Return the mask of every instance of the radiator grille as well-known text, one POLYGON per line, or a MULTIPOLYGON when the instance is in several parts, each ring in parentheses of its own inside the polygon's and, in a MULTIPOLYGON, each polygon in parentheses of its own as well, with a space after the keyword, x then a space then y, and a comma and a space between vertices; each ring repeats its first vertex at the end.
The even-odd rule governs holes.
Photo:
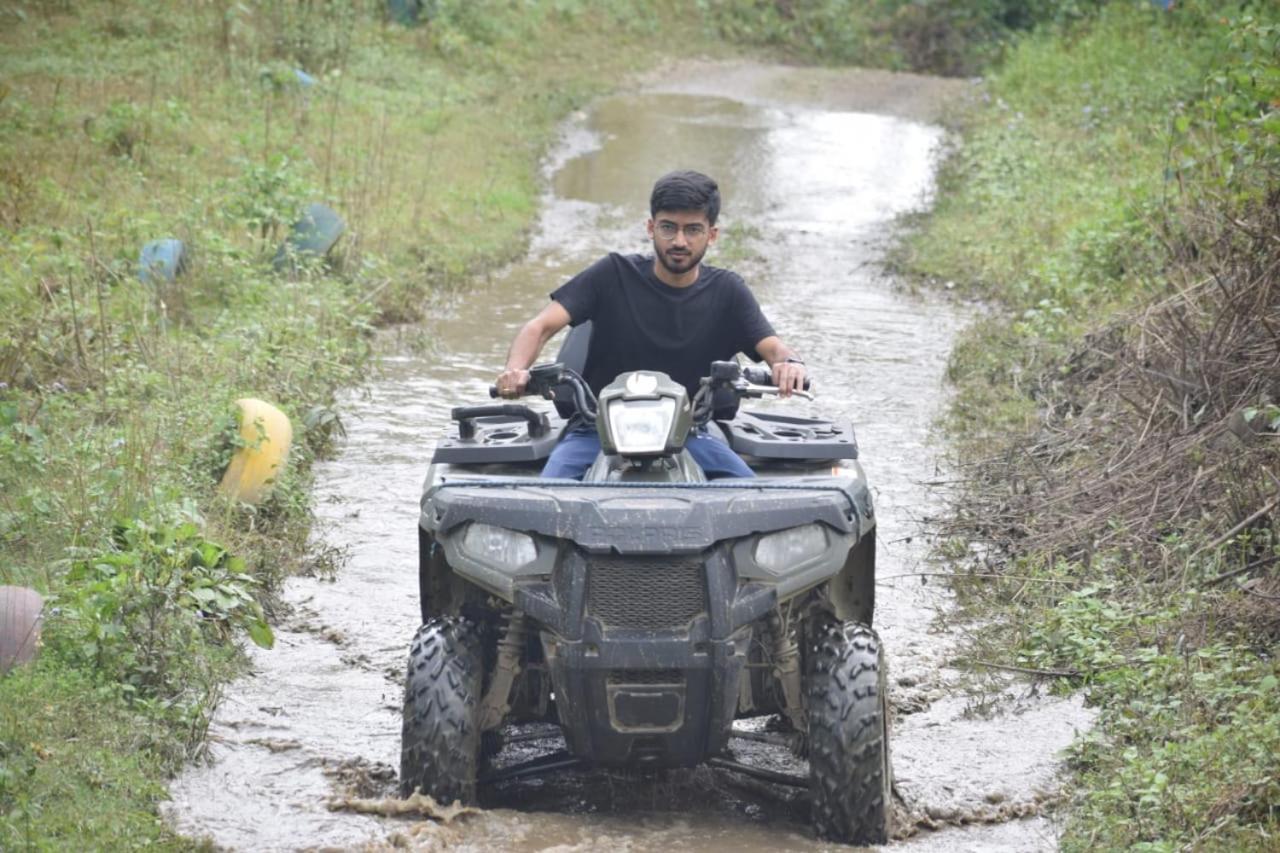
POLYGON ((609 628, 668 629, 684 627, 696 616, 707 611, 708 604, 703 561, 698 557, 653 557, 593 556, 588 559, 588 589, 589 613, 609 628))
POLYGON ((608 677, 608 683, 612 685, 683 685, 685 681, 684 673, 679 670, 611 670, 608 677))

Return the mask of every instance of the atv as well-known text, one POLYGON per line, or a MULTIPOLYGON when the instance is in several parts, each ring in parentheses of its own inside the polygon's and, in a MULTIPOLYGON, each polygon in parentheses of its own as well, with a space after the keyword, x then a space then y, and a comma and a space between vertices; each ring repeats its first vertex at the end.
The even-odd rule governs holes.
POLYGON ((623 373, 596 397, 581 376, 589 323, 572 331, 555 363, 533 367, 526 393, 553 400, 553 411, 508 401, 455 408, 449 433, 436 446, 421 498, 419 575, 422 623, 411 643, 405 688, 400 779, 404 797, 419 791, 441 802, 475 802, 478 786, 576 766, 663 768, 711 765, 810 790, 814 831, 822 838, 860 844, 885 842, 891 789, 884 651, 874 629, 875 518, 851 423, 740 409, 740 402, 776 393, 767 369, 715 361, 695 396, 660 372, 623 373), (582 481, 540 478, 540 467, 569 423, 595 424, 603 449, 582 481), (505 726, 535 721, 558 722, 568 749, 511 767, 493 768, 505 726), (809 761, 808 778, 740 764, 728 750, 731 738, 782 738, 809 761), (756 478, 709 480, 683 446, 694 429, 726 442, 753 468, 756 478), (774 714, 788 735, 733 730, 734 720, 774 714))

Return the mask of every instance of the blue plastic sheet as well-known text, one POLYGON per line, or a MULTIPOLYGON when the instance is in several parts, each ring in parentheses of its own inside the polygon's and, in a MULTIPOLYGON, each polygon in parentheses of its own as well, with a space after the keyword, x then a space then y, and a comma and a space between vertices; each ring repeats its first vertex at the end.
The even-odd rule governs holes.
POLYGON ((143 247, 140 253, 138 265, 138 278, 146 283, 172 282, 186 270, 186 254, 184 242, 175 238, 166 238, 148 242, 143 247))
POLYGON ((388 0, 387 7, 390 19, 394 22, 406 26, 413 26, 418 23, 423 12, 423 0, 388 0))
POLYGON ((313 203, 307 207, 305 215, 293 225, 289 236, 278 249, 273 259, 273 267, 278 271, 292 270, 299 262, 323 258, 327 255, 345 230, 345 223, 335 211, 323 204, 313 203))

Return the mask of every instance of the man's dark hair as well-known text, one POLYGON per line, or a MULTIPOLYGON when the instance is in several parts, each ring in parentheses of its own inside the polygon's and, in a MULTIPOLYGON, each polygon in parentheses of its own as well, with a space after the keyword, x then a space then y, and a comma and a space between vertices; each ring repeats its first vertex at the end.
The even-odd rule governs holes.
POLYGON ((705 213, 709 224, 715 225, 720 208, 720 195, 717 183, 706 175, 693 171, 675 171, 662 176, 654 185, 650 200, 650 212, 653 217, 660 211, 696 211, 705 213))

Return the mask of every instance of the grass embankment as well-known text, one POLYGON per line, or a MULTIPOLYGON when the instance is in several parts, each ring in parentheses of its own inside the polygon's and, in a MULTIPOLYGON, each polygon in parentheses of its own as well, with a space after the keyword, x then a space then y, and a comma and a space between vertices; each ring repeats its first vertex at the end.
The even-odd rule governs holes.
POLYGON ((199 743, 219 686, 238 666, 233 639, 247 632, 265 642, 273 591, 284 576, 304 568, 309 462, 328 446, 340 422, 330 407, 333 391, 363 375, 374 324, 417 317, 428 291, 520 254, 538 202, 538 161, 560 118, 649 57, 660 55, 661 4, 568 2, 540 5, 441 1, 427 24, 409 30, 382 21, 382 3, 17 3, 0 10, 0 583, 33 586, 51 599, 41 660, 0 680, 0 849, 183 846, 156 817, 165 779, 199 743), (266 398, 290 413, 296 432, 291 464, 266 503, 254 508, 220 500, 213 487, 234 446, 229 402, 244 394, 266 398), (349 226, 331 262, 288 277, 271 274, 271 256, 307 201, 328 202, 349 226), (192 253, 189 271, 171 284, 143 284, 136 269, 144 241, 180 237, 192 253))
POLYGON ((884 0, 701 0, 698 4, 709 24, 727 40, 772 52, 787 60, 803 63, 821 62, 924 72, 953 76, 977 73, 1001 56, 1017 34, 1048 22, 1062 23, 1082 19, 1096 10, 1104 0, 884 0))
POLYGON ((1114 4, 1089 23, 1043 30, 1021 41, 986 84, 986 101, 962 119, 965 145, 945 169, 939 204, 902 252, 903 265, 984 298, 992 308, 959 345, 950 369, 959 391, 947 421, 963 475, 949 549, 975 569, 956 581, 964 602, 984 619, 973 657, 1060 675, 1068 688, 1082 686, 1101 713, 1097 729, 1072 750, 1076 787, 1065 849, 1275 849, 1280 830, 1280 283, 1280 16, 1270 3, 1223 9, 1181 2, 1170 14, 1147 4, 1114 4))

